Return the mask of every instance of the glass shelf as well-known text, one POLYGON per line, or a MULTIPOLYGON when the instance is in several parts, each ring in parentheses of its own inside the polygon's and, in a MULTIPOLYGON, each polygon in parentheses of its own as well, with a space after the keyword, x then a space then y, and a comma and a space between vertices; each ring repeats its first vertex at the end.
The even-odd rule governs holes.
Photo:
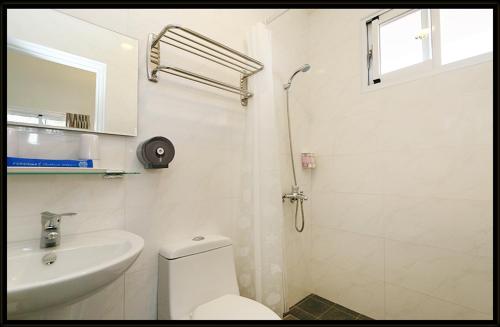
POLYGON ((102 175, 107 178, 118 177, 122 177, 123 175, 138 174, 140 172, 127 172, 122 170, 118 170, 101 168, 84 168, 62 167, 7 167, 7 175, 52 175, 56 174, 61 175, 102 175))

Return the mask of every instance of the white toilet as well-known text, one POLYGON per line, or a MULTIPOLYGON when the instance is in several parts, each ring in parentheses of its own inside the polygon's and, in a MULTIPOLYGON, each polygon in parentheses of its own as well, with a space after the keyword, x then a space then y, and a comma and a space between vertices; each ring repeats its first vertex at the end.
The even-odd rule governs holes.
POLYGON ((167 243, 160 249, 159 260, 158 293, 158 319, 165 320, 280 320, 279 316, 267 307, 253 300, 240 296, 236 278, 232 244, 229 238, 216 235, 206 235, 180 241, 167 243))

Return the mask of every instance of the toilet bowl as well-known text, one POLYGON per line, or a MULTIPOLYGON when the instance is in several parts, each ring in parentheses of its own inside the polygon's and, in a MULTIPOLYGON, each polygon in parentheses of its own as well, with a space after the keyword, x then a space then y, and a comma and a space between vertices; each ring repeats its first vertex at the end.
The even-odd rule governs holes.
POLYGON ((267 307, 251 299, 240 296, 236 278, 232 243, 229 238, 217 235, 204 235, 189 239, 167 242, 160 248, 159 259, 158 294, 158 319, 163 320, 257 320, 280 320, 279 316, 267 307))
POLYGON ((233 294, 228 294, 201 305, 196 308, 191 315, 191 319, 196 320, 279 320, 279 316, 267 307, 253 300, 233 294))

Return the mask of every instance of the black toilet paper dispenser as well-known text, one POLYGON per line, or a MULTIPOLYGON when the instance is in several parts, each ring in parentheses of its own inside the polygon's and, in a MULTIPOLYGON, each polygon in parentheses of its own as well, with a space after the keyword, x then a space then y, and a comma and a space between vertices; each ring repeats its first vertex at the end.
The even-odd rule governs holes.
POLYGON ((167 168, 169 164, 173 159, 175 154, 175 150, 173 145, 171 141, 164 137, 160 136, 156 136, 145 141, 138 145, 137 150, 137 156, 139 160, 144 166, 146 169, 167 168))

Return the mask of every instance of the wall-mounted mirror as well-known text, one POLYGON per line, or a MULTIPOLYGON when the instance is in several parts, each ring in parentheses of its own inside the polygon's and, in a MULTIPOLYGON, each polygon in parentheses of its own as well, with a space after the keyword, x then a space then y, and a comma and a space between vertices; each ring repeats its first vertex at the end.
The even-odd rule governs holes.
POLYGON ((138 70, 138 41, 134 39, 50 9, 8 9, 7 16, 7 124, 135 136, 137 135, 137 92, 138 70))

